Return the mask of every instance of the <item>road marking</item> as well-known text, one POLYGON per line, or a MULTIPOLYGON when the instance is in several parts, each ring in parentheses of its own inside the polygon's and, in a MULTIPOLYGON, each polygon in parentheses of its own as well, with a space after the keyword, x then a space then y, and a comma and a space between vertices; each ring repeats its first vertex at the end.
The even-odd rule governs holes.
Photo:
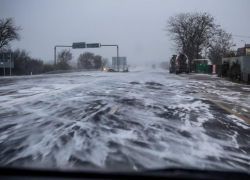
POLYGON ((207 99, 220 107, 234 115, 242 119, 249 124, 250 124, 250 119, 249 119, 244 116, 233 111, 220 103, 213 100, 207 97, 204 97, 207 99))
MULTIPOLYGON (((195 93, 208 100, 218 106, 230 113, 234 115, 239 118, 240 118, 246 122, 246 123, 250 124, 250 119, 249 119, 246 117, 242 115, 235 112, 224 105, 208 97, 203 94, 202 94, 196 90, 193 89, 189 87, 185 87, 187 88, 194 92, 195 93)), ((173 77, 172 75, 173 79, 182 80, 184 80, 179 77, 178 78, 174 76, 173 77)))
POLYGON ((115 107, 111 109, 108 114, 112 115, 117 111, 118 107, 115 107))
POLYGON ((185 87, 187 88, 204 98, 215 104, 228 112, 238 117, 239 118, 240 118, 249 124, 250 124, 250 119, 249 119, 246 117, 242 115, 235 112, 224 105, 208 97, 203 94, 202 94, 196 90, 193 89, 189 87, 185 87))

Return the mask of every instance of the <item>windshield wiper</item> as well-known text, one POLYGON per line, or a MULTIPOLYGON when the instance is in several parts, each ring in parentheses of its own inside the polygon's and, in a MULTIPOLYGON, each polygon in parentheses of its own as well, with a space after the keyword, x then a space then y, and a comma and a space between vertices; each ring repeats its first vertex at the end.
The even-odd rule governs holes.
POLYGON ((249 180, 250 178, 250 174, 246 172, 240 171, 224 171, 206 170, 191 169, 177 168, 164 168, 160 169, 146 170, 143 172, 150 173, 165 175, 168 175, 172 177, 196 179, 225 179, 229 180, 234 179, 244 179, 249 180))

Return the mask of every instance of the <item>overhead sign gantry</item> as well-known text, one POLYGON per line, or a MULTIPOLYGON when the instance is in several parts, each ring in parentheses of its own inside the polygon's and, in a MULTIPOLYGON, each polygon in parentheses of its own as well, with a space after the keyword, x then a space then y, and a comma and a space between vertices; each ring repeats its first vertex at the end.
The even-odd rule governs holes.
POLYGON ((54 66, 55 68, 57 63, 56 60, 56 48, 59 47, 72 47, 73 49, 86 48, 99 48, 103 46, 116 46, 117 48, 117 60, 119 56, 119 49, 118 45, 102 45, 99 43, 91 43, 87 44, 84 42, 75 42, 77 43, 73 43, 72 46, 62 45, 56 45, 54 48, 54 66))

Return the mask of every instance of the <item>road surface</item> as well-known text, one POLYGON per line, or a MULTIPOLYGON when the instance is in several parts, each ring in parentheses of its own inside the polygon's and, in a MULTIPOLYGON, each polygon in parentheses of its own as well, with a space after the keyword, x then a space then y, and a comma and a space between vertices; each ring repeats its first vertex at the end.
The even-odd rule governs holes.
MULTIPOLYGON (((8 78, 0 78, 0 166, 34 167, 76 169, 140 170, 174 167, 201 169, 249 171, 250 167, 250 125, 241 119, 231 114, 198 94, 194 93, 190 87, 191 80, 187 78, 170 74, 166 71, 158 69, 147 69, 137 68, 128 73, 83 72, 63 74, 28 76, 8 78)), ((192 80, 192 83, 198 82, 200 80, 192 80)))
MULTIPOLYGON (((246 117, 247 119, 250 119, 250 86, 245 84, 241 84, 228 81, 226 78, 221 78, 216 75, 200 74, 190 74, 189 76, 185 76, 185 74, 181 74, 181 75, 177 77, 186 82, 186 87, 190 88, 195 91, 197 91, 201 94, 226 106, 234 112, 242 115, 246 117)), ((249 124, 250 122, 249 120, 248 120, 247 120, 249 124)))

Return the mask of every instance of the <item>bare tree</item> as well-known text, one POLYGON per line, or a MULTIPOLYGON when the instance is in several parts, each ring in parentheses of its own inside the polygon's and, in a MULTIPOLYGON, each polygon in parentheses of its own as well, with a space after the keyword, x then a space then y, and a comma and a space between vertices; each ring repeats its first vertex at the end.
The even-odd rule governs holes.
POLYGON ((13 53, 13 57, 14 63, 15 64, 13 70, 13 74, 18 75, 27 75, 31 73, 32 71, 32 74, 38 74, 42 73, 43 69, 43 62, 42 60, 30 57, 29 52, 25 50, 16 49, 13 53))
POLYGON ((71 55, 70 50, 67 50, 65 49, 63 50, 57 54, 57 66, 58 68, 56 69, 65 70, 66 70, 70 68, 69 63, 72 59, 72 53, 71 55))
POLYGON ((104 67, 109 65, 109 61, 108 58, 102 58, 102 66, 104 67))
POLYGON ((21 30, 21 27, 19 26, 15 26, 14 20, 12 18, 8 18, 6 19, 1 19, 0 22, 0 48, 2 51, 8 48, 9 48, 9 43, 14 40, 20 40, 20 35, 18 33, 19 30, 21 30))
POLYGON ((108 59, 106 58, 101 58, 103 57, 99 55, 95 55, 94 53, 89 52, 85 52, 85 53, 79 55, 78 59, 77 60, 77 67, 80 69, 99 69, 105 66, 106 65, 108 65, 108 59))
POLYGON ((221 28, 211 40, 209 44, 208 56, 211 61, 215 64, 221 64, 222 62, 222 58, 228 56, 235 56, 233 51, 231 50, 234 45, 234 44, 232 40, 232 35, 228 33, 227 34, 225 30, 221 30, 221 28))
POLYGON ((102 56, 98 55, 95 55, 94 58, 94 63, 95 69, 97 69, 101 68, 103 63, 102 60, 102 56))
POLYGON ((203 49, 205 45, 206 39, 208 40, 215 36, 216 33, 220 26, 219 25, 215 23, 215 19, 210 14, 206 13, 199 13, 195 12, 197 13, 180 13, 173 16, 168 19, 165 30, 169 33, 166 35, 168 35, 174 43, 174 47, 179 53, 182 52, 186 54, 191 60, 194 58, 199 58, 202 50, 203 49))
POLYGON ((85 53, 79 55, 77 62, 77 64, 78 68, 83 69, 89 69, 93 68, 94 64, 94 53, 89 52, 85 52, 85 53))

